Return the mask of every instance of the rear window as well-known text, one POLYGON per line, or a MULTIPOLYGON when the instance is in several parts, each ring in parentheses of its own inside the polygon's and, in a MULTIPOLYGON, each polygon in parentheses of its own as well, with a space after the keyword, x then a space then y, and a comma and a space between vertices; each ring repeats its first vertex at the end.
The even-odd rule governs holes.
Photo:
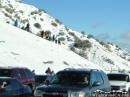
POLYGON ((108 74, 108 79, 111 80, 126 81, 126 79, 128 76, 129 75, 117 74, 108 74))
POLYGON ((46 80, 47 76, 35 76, 35 82, 44 82, 46 80))
POLYGON ((10 77, 11 75, 11 70, 5 69, 1 69, 0 72, 0 76, 3 77, 10 77))

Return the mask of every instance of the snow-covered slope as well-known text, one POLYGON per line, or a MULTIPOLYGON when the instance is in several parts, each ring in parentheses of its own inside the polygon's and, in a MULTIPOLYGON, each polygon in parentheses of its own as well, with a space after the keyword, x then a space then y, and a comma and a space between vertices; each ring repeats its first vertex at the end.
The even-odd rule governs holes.
MULTIPOLYGON (((104 45, 99 42, 93 38, 88 38, 89 35, 84 35, 67 27, 58 20, 47 14, 44 10, 40 9, 37 8, 31 5, 24 4, 19 0, 1 0, 0 19, 1 23, 5 23, 7 22, 9 24, 0 24, 2 25, 0 30, 2 34, 0 36, 2 40, 1 39, 1 44, 2 48, 0 48, 2 53, 0 57, 1 57, 0 61, 2 64, 0 65, 16 65, 16 63, 28 66, 31 66, 27 64, 29 64, 33 59, 33 63, 36 68, 38 66, 35 64, 40 64, 44 67, 45 66, 51 66, 47 64, 46 65, 46 61, 50 61, 50 63, 55 60, 53 64, 55 63, 58 65, 50 65, 56 70, 62 67, 58 68, 59 64, 64 63, 63 68, 68 67, 83 67, 90 66, 90 64, 94 64, 96 67, 100 67, 106 69, 104 70, 119 69, 124 69, 129 70, 130 68, 130 54, 122 49, 115 45, 110 43, 104 45), (89 43, 93 46, 84 50, 86 54, 86 59, 80 57, 75 53, 69 50, 73 45, 75 42, 76 37, 82 41, 87 40, 91 42, 89 43), (40 33, 41 30, 45 30, 44 31, 48 30, 53 34, 60 35, 57 37, 62 38, 60 37, 64 38, 64 40, 60 42, 62 43, 62 47, 58 46, 55 44, 51 42, 41 38, 37 36, 36 35, 40 33), (29 33, 20 29, 20 28, 24 26, 25 27, 28 22, 30 23, 31 31, 31 33, 29 33), (14 22, 17 18, 18 20, 18 28, 17 28, 13 26, 14 22), (36 27, 34 26, 37 22, 40 26, 41 27, 36 27), (42 52, 46 51, 47 55, 42 52), (77 55, 79 59, 74 58, 76 57, 77 55), (6 44, 7 39, 8 40, 8 44, 6 44), (14 45, 20 45, 20 47, 16 46, 14 45), (70 61, 73 59, 74 63, 70 61), (66 54, 68 53, 72 53, 72 57, 71 54, 66 54), (50 59, 50 56, 54 58, 50 59), (42 63, 41 63, 41 59, 43 59, 42 63), (68 63, 70 65, 64 65, 68 63), (38 54, 35 55, 34 52, 38 54), (6 57, 9 56, 9 59, 6 57), (8 29, 6 28, 10 28, 10 30, 8 29), (22 53, 24 54, 20 54, 20 52, 22 53), (57 59, 60 61, 56 61, 57 59), (62 35, 59 34, 62 33, 62 35), (3 51, 6 50, 8 51, 3 51), (12 55, 7 55, 10 54, 12 55), (59 59, 61 58, 62 60, 59 59), (85 61, 80 61, 83 60, 85 61), (5 62, 7 61, 8 63, 5 62), (44 61, 44 66, 43 64, 44 61)), ((84 45, 80 48, 73 47, 80 52, 84 45)), ((40 69, 42 70, 41 66, 40 69)))
POLYGON ((63 46, 65 45, 59 45, 54 43, 54 42, 43 39, 42 38, 15 27, 9 24, 5 23, 0 23, 0 62, 0 66, 22 66, 30 68, 31 70, 35 69, 37 74, 38 73, 44 74, 46 69, 49 67, 56 72, 59 70, 66 68, 99 68, 99 69, 101 68, 88 61, 71 51, 66 49, 67 48, 63 46))

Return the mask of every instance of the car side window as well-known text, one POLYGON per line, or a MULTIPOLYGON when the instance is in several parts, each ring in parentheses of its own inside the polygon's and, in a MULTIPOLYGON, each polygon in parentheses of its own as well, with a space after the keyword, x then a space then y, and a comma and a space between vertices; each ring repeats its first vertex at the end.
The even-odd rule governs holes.
POLYGON ((103 84, 103 79, 100 73, 96 73, 98 81, 101 83, 99 84, 103 84))
POLYGON ((16 69, 15 69, 13 70, 12 71, 12 77, 18 79, 19 78, 18 73, 16 69))
POLYGON ((92 86, 94 82, 97 81, 97 78, 95 73, 93 72, 91 76, 91 80, 92 86))
POLYGON ((7 91, 12 91, 11 82, 9 80, 5 82, 8 84, 5 84, 5 87, 7 91))
POLYGON ((23 86, 21 82, 20 83, 17 79, 13 79, 11 80, 12 90, 18 90, 23 88, 23 86))
POLYGON ((103 73, 100 74, 103 76, 104 83, 109 83, 109 80, 107 74, 103 73))
POLYGON ((26 78, 26 76, 23 70, 21 69, 19 69, 21 79, 22 78, 26 78))
POLYGON ((34 76, 30 70, 26 69, 25 70, 29 78, 33 78, 34 76))

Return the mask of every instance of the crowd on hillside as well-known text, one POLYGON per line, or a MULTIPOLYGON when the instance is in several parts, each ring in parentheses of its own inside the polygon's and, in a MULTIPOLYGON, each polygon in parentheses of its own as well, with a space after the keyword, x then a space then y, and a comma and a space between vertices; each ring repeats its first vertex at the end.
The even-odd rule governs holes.
MULTIPOLYGON (((52 41, 57 44, 61 45, 61 43, 58 37, 59 36, 55 34, 51 35, 53 34, 49 31, 46 31, 42 30, 41 33, 41 37, 46 39, 50 41, 52 41)), ((25 27, 23 26, 20 28, 29 32, 31 32, 30 27, 30 25, 29 20, 27 24, 25 27)), ((14 23, 14 26, 16 27, 20 26, 18 24, 18 20, 16 19, 14 23)))
MULTIPOLYGON (((41 33, 41 38, 44 38, 53 42, 57 44, 61 45, 61 43, 59 39, 58 40, 58 35, 55 34, 51 35, 53 34, 49 31, 46 31, 42 30, 41 33)), ((24 26, 20 29, 28 31, 28 32, 32 31, 30 29, 30 25, 29 20, 27 24, 24 28, 24 26)), ((45 72, 47 75, 54 75, 55 73, 52 69, 52 72, 49 66, 45 72)), ((17 27, 19 27, 17 18, 14 22, 14 26, 17 27)), ((35 76, 35 70, 32 70, 32 72, 35 76)))
MULTIPOLYGON (((32 31, 30 29, 30 25, 29 20, 27 24, 25 27, 23 26, 20 28, 29 32, 32 31)), ((14 23, 15 28, 16 27, 19 27, 17 18, 14 23)))

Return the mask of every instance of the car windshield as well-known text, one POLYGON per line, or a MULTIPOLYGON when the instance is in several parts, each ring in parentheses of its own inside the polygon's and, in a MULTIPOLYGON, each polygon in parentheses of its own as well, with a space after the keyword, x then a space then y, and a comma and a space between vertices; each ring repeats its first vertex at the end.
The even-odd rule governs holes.
POLYGON ((115 80, 118 81, 116 80, 121 81, 128 81, 129 77, 128 75, 118 74, 108 74, 108 79, 111 80, 115 80))
POLYGON ((73 85, 77 84, 82 85, 88 85, 90 81, 89 82, 90 77, 90 73, 88 72, 89 73, 84 72, 86 73, 82 72, 60 72, 58 73, 54 76, 50 82, 50 84, 60 84, 64 85, 62 84, 67 85, 69 84, 70 86, 70 84, 73 85))

